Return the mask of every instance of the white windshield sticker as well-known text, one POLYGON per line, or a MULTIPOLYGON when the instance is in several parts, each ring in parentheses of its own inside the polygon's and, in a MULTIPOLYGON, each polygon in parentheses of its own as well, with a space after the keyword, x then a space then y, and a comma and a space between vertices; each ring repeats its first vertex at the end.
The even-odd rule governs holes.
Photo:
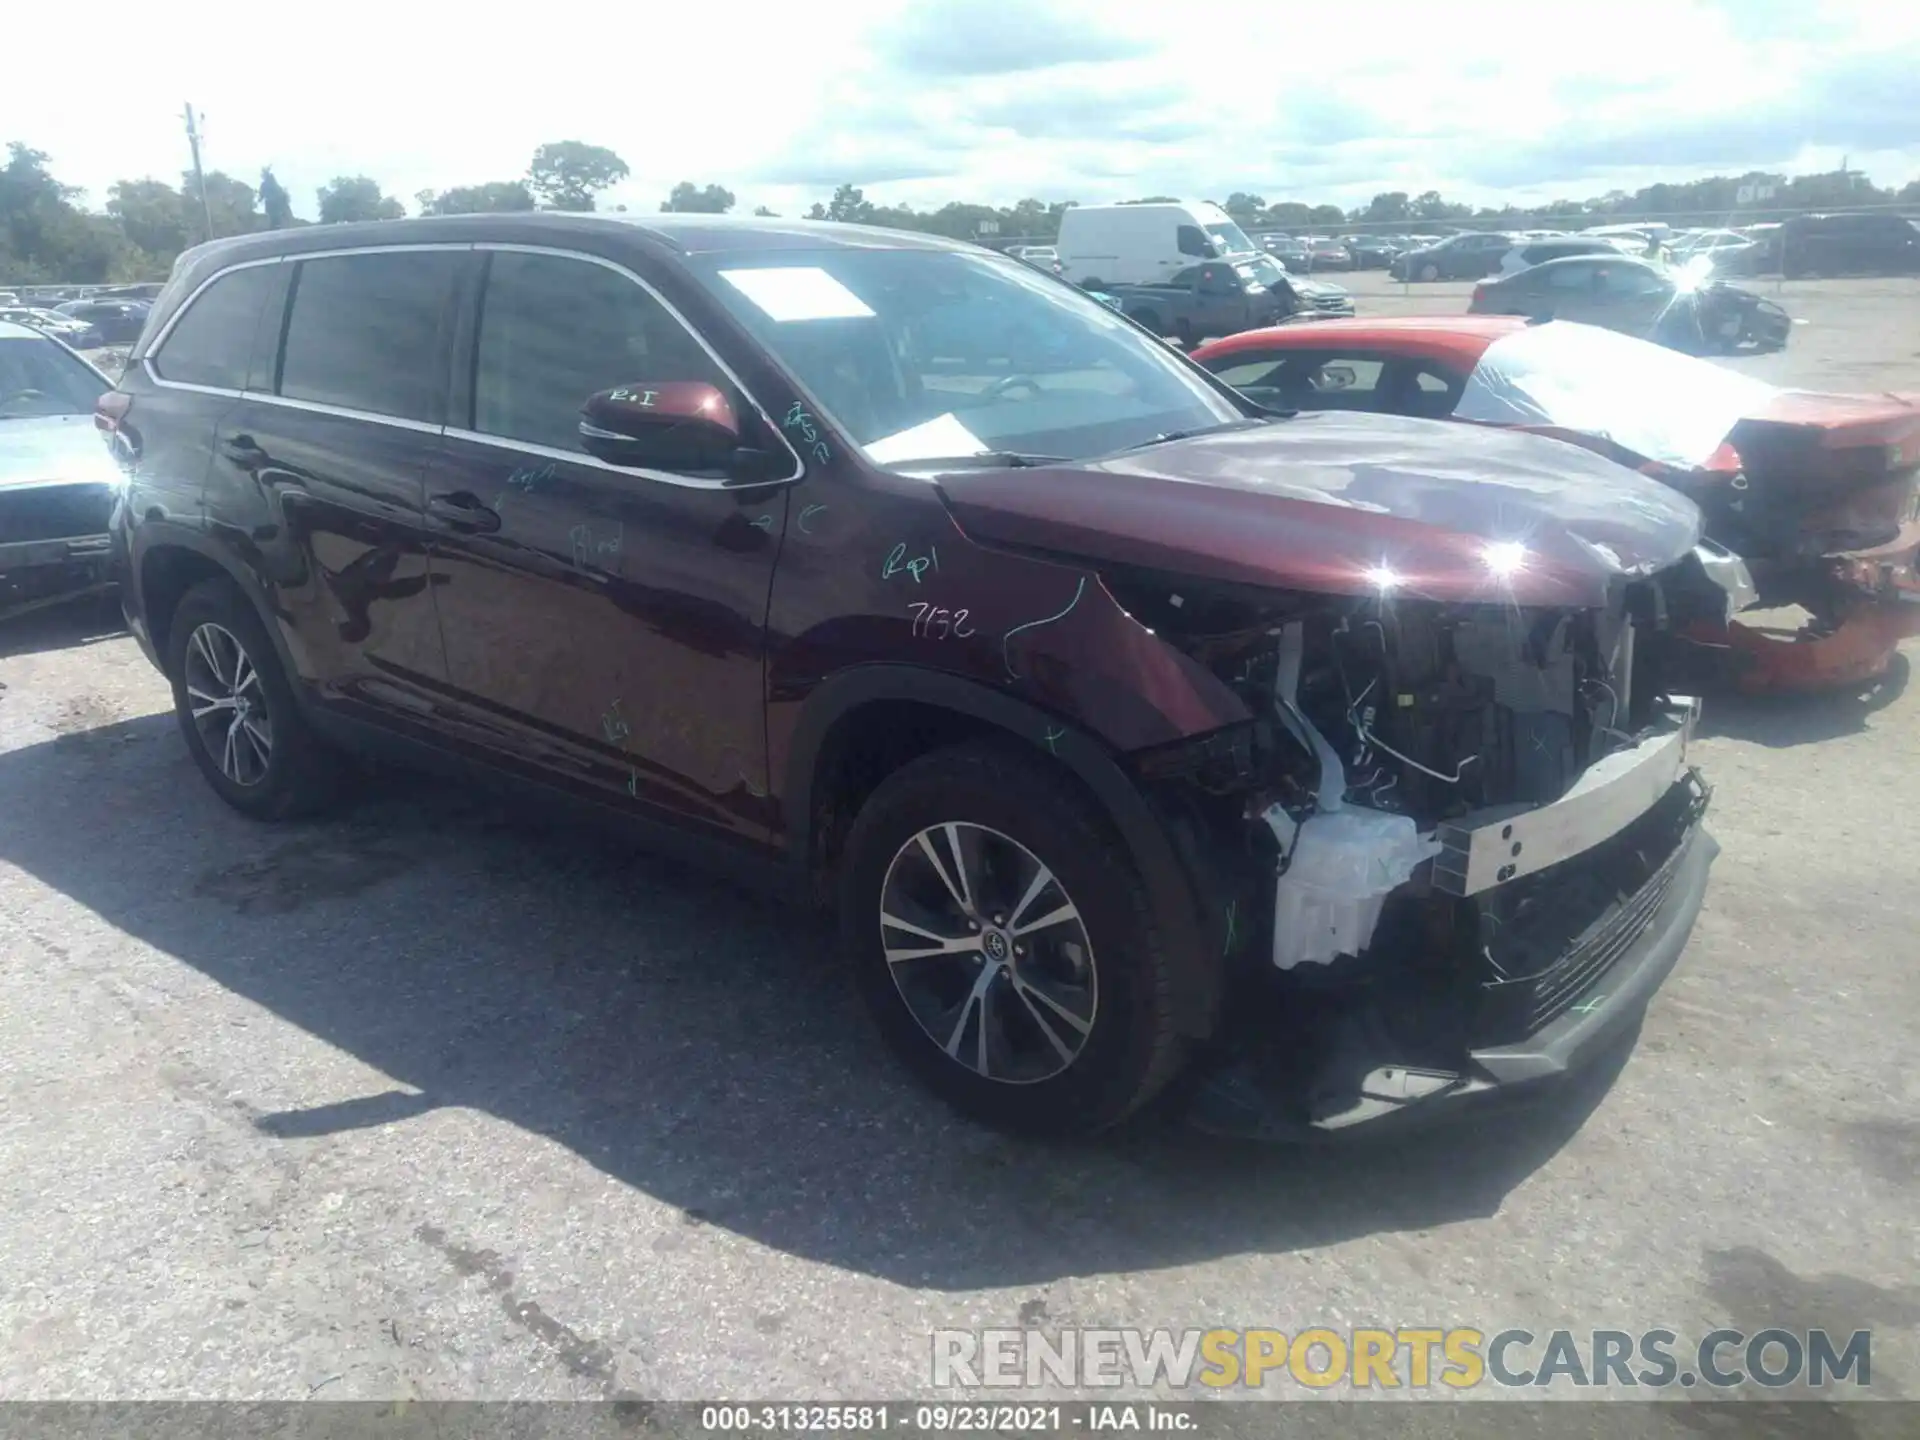
POLYGON ((751 301, 776 322, 872 317, 876 313, 840 281, 818 267, 779 267, 760 269, 722 270, 721 276, 748 297, 751 301))
POLYGON ((949 412, 919 425, 880 439, 865 447, 868 458, 879 464, 896 464, 920 459, 941 458, 984 453, 987 447, 949 412))

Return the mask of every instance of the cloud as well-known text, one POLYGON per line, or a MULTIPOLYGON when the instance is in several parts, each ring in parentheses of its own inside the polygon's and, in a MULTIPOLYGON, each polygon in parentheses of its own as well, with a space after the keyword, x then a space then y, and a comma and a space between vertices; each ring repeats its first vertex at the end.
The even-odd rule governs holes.
MULTIPOLYGON (((634 173, 601 202, 651 212, 678 180, 726 185, 751 207, 797 213, 848 181, 878 202, 932 208, 953 200, 1010 203, 1024 196, 1092 202, 1165 194, 1364 204, 1376 191, 1433 189, 1474 204, 1586 195, 1712 173, 1832 166, 1848 153, 1884 185, 1920 175, 1920 106, 1910 99, 1920 67, 1920 7, 1861 0, 1616 0, 1563 17, 1530 0, 1371 0, 1348 16, 1306 18, 1269 0, 1218 0, 1187 15, 1144 0, 815 0, 791 22, 731 25, 716 51, 711 9, 656 7, 646 15, 646 57, 589 45, 559 67, 531 64, 525 29, 445 26, 431 9, 375 0, 330 0, 327 26, 311 27, 245 0, 199 0, 194 27, 153 28, 136 0, 94 0, 95 28, 143 35, 142 63, 116 76, 112 112, 75 106, 58 68, 15 66, 0 86, 0 135, 51 152, 56 176, 100 201, 121 177, 177 177, 187 163, 181 97, 202 113, 206 164, 252 183, 268 162, 309 217, 315 188, 335 175, 365 173, 395 195, 520 176, 538 144, 572 136, 615 149, 634 173), (310 71, 352 77, 355 104, 326 111, 286 105, 286 69, 261 59, 297 50, 310 71), (457 86, 422 85, 422 77, 460 77, 457 86)), ((542 35, 600 35, 605 17, 585 0, 543 0, 542 35)))
POLYGON ((1484 154, 1460 172, 1467 178, 1496 187, 1537 184, 1546 176, 1568 182, 1597 173, 1656 166, 1728 171, 1776 167, 1790 162, 1809 147, 1864 153, 1920 150, 1920 109, 1914 81, 1920 53, 1908 51, 1854 53, 1834 58, 1783 93, 1731 109, 1628 116, 1615 123, 1551 136, 1541 142, 1484 154))
POLYGON ((984 129, 1010 131, 1024 138, 1039 140, 1101 140, 1157 144, 1190 139, 1206 133, 1211 125, 1193 106, 1186 90, 1168 83, 1122 84, 1083 81, 1081 85, 1051 84, 1042 90, 1012 89, 975 103, 966 110, 967 120, 984 129))
POLYGON ((877 36, 875 46, 878 56, 905 74, 932 77, 960 77, 1020 74, 1075 63, 1095 63, 1135 58, 1152 52, 1150 42, 1121 33, 1115 28, 1116 6, 1099 10, 1071 8, 1054 0, 913 0, 910 10, 877 36))

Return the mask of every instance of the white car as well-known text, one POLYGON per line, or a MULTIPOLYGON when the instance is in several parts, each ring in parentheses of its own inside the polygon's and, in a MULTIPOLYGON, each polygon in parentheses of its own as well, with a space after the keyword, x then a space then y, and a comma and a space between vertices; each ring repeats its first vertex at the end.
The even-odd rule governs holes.
POLYGON ((99 344, 99 336, 95 327, 83 321, 49 310, 32 307, 11 306, 0 308, 0 321, 7 321, 32 328, 75 348, 86 348, 89 344, 99 344))

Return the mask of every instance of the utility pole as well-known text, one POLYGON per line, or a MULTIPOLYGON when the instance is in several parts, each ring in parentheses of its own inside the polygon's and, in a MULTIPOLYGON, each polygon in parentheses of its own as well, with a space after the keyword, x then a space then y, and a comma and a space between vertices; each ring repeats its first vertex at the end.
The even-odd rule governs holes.
POLYGON ((191 153, 195 185, 199 194, 203 216, 206 240, 210 241, 214 236, 209 203, 206 190, 200 150, 200 137, 193 108, 189 102, 185 107, 184 115, 191 153))

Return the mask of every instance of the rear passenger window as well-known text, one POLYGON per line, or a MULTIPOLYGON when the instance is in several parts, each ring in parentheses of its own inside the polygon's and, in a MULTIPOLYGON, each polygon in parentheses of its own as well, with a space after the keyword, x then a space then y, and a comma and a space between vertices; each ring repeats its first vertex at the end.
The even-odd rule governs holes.
POLYGON ((1230 386, 1237 388, 1256 387, 1269 378, 1286 356, 1263 355, 1238 361, 1213 371, 1218 378, 1230 386))
POLYGON ((289 317, 279 393, 289 398, 433 424, 442 423, 444 371, 440 339, 443 319, 461 255, 455 251, 372 252, 301 261, 289 317))
MULTIPOLYGON (((256 265, 222 274, 188 304, 151 361, 162 380, 234 390, 246 389, 255 334, 265 301, 274 290, 276 265, 256 265)), ((96 307, 95 317, 105 308, 96 307)))
POLYGON ((474 392, 474 429, 480 433, 566 451, 582 452, 578 428, 583 404, 594 394, 614 386, 700 380, 733 392, 725 373, 679 321, 647 291, 628 276, 586 260, 502 250, 492 255, 480 316, 474 392))

